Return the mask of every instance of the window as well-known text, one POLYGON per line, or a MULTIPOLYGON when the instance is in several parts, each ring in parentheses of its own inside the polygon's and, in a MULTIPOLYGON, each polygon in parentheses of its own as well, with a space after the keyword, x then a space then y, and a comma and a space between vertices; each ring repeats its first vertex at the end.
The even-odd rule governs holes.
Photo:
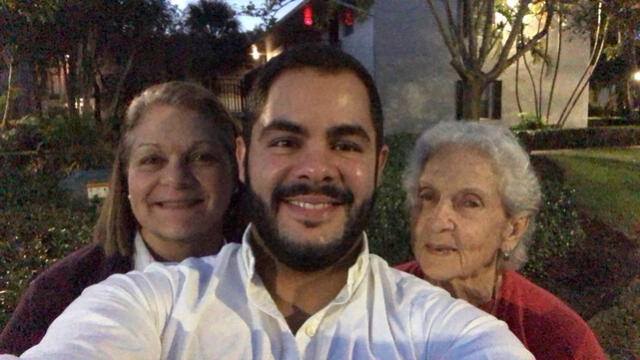
MULTIPOLYGON (((501 106, 502 81, 492 81, 485 89, 481 98, 480 111, 480 118, 501 119, 501 106)), ((456 119, 462 119, 462 104, 464 96, 463 92, 464 90, 462 80, 458 80, 456 83, 456 119)))

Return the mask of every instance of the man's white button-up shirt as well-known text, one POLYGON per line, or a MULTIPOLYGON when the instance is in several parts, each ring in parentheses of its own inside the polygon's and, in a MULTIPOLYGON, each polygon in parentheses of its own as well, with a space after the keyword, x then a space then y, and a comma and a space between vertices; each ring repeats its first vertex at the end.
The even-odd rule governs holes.
MULTIPOLYGON (((534 359, 531 355, 509 331, 506 324, 462 301, 453 299, 445 291, 417 278, 390 268, 386 262, 377 256, 368 253, 366 235, 362 252, 349 270, 347 283, 334 300, 323 309, 312 316, 293 334, 254 269, 255 260, 248 239, 250 232, 248 228, 241 244, 227 244, 217 256, 188 259, 177 265, 152 264, 144 271, 112 276, 102 283, 87 288, 51 326, 40 344, 24 353, 22 358, 47 360, 94 359, 322 359, 534 359)), ((13 359, 0 355, 0 359, 13 359)))

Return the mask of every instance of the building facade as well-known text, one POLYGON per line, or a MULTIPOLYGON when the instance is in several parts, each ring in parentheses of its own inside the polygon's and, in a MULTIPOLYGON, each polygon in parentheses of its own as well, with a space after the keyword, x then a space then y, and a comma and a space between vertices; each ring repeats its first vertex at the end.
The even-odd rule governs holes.
MULTIPOLYGON (((443 41, 425 0, 377 0, 369 10, 365 21, 346 22, 342 12, 313 37, 308 35, 303 38, 326 42, 340 47, 361 61, 372 74, 378 86, 382 100, 389 133, 404 132, 419 132, 438 121, 457 119, 460 113, 460 93, 459 78, 449 63, 451 56, 443 41)), ((553 79, 553 69, 546 65, 541 78, 542 61, 533 61, 527 54, 527 63, 531 70, 530 76, 521 61, 517 72, 515 64, 505 70, 498 80, 485 90, 483 102, 483 122, 498 123, 510 126, 520 123, 520 107, 524 113, 534 114, 537 103, 546 119, 547 106, 550 106, 548 123, 555 123, 569 101, 575 87, 589 63, 590 43, 588 37, 580 37, 565 31, 562 40, 562 51, 559 61, 551 57, 550 62, 559 66, 551 104, 549 101, 553 79), (532 83, 540 94, 536 99, 532 83)), ((305 21, 305 12, 307 7, 322 9, 322 0, 303 2, 283 18, 273 30, 257 45, 266 60, 280 52, 285 47, 292 43, 291 39, 305 21), (282 41, 283 34, 287 34, 289 41, 282 41)), ((583 127, 587 126, 588 98, 587 87, 578 98, 564 127, 583 127)), ((558 31, 554 26, 549 33, 550 56, 555 56, 555 48, 558 43, 558 31)))

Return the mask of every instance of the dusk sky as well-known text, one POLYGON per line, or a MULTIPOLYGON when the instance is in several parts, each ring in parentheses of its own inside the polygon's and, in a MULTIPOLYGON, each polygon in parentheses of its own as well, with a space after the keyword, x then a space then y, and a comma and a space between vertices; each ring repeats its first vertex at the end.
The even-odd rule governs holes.
MULTIPOLYGON (((244 16, 239 16, 240 22, 241 20, 243 30, 251 30, 260 23, 260 19, 244 16)), ((241 10, 242 6, 248 4, 251 0, 227 0, 226 2, 231 5, 234 10, 239 11, 241 10)), ((189 3, 196 2, 196 0, 170 0, 173 4, 178 5, 183 10, 189 3)), ((254 0, 254 3, 258 5, 263 2, 259 0, 254 0)), ((298 1, 294 1, 291 5, 294 5, 298 3, 298 1)), ((287 10, 284 10, 282 12, 286 14, 287 10)), ((293 6, 287 7, 292 8, 293 6)))

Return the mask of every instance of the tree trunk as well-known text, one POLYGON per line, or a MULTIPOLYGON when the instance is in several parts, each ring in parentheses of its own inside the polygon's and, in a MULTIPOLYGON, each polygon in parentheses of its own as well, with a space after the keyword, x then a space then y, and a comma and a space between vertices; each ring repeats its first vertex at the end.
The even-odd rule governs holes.
POLYGON ((129 56, 124 69, 119 78, 112 99, 109 109, 109 116, 113 117, 118 115, 118 108, 120 104, 120 99, 123 87, 126 79, 131 70, 134 60, 135 54, 133 51, 129 56))
POLYGON ((482 95, 486 84, 484 84, 479 80, 462 80, 462 120, 470 120, 479 121, 481 114, 481 105, 482 95))
POLYGON ((8 118, 10 109, 12 93, 13 85, 12 87, 13 75, 13 56, 9 56, 5 59, 7 60, 8 68, 9 74, 8 72, 7 88, 4 111, 2 119, 2 123, 0 125, 0 130, 5 130, 8 125, 8 118))
POLYGON ((89 114, 92 110, 91 102, 94 96, 95 82, 96 54, 97 38, 96 29, 91 27, 88 32, 86 40, 81 49, 81 85, 82 87, 81 92, 83 100, 83 105, 81 111, 82 114, 89 114))
POLYGON ((64 71, 65 83, 67 102, 67 106, 70 117, 78 117, 78 112, 76 106, 77 86, 76 65, 77 63, 75 53, 65 58, 63 62, 63 67, 64 71))

